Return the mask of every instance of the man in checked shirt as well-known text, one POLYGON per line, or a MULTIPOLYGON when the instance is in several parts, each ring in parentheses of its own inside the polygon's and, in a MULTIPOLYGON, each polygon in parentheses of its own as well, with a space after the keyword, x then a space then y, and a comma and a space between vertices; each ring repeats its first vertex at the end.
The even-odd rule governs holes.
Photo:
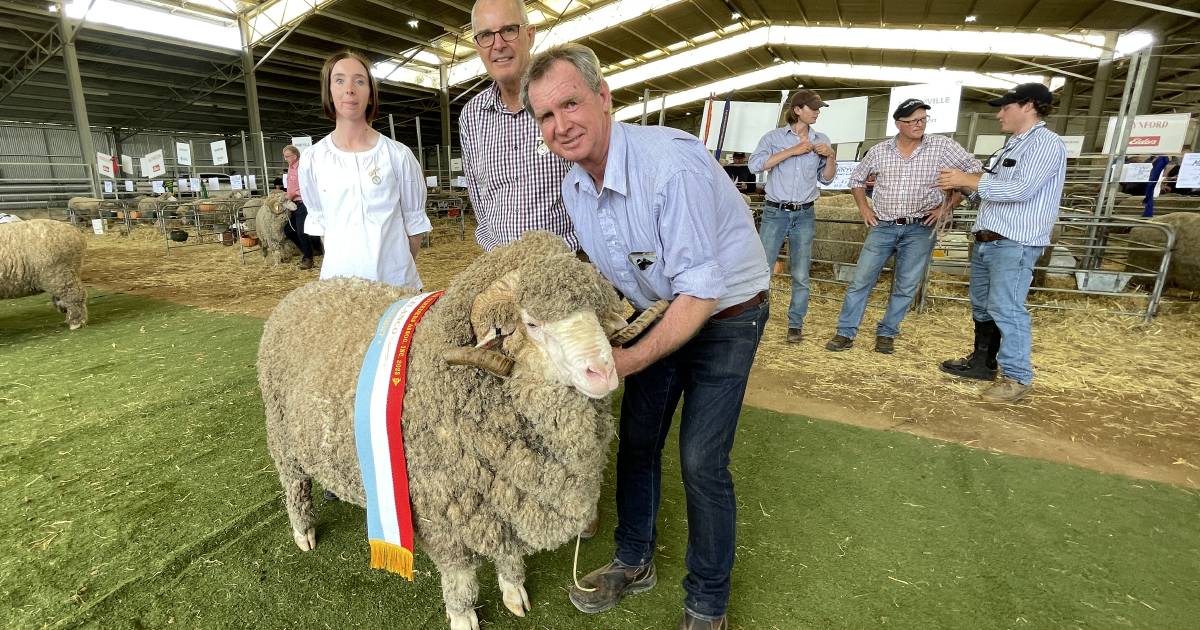
POLYGON ((536 28, 529 24, 523 0, 478 0, 472 8, 472 26, 476 51, 493 82, 465 104, 460 117, 460 140, 464 173, 470 198, 477 218, 476 241, 486 252, 515 240, 528 230, 547 230, 561 236, 572 249, 580 250, 571 223, 563 205, 561 185, 572 164, 549 151, 533 119, 520 103, 520 80, 529 64, 536 28))
POLYGON ((852 174, 850 180, 851 190, 864 221, 870 228, 857 262, 854 278, 847 290, 838 321, 836 335, 825 345, 829 351, 843 351, 852 348, 870 294, 886 261, 894 255, 892 289, 883 319, 877 324, 875 351, 890 355, 894 350, 894 340, 928 266, 936 238, 935 224, 958 204, 962 195, 956 191, 945 193, 936 186, 940 169, 956 169, 970 173, 981 172, 981 163, 952 139, 939 135, 925 135, 930 106, 918 99, 907 99, 892 113, 898 132, 896 136, 871 148, 852 174), (872 200, 868 202, 865 192, 866 181, 872 176, 876 178, 872 200))

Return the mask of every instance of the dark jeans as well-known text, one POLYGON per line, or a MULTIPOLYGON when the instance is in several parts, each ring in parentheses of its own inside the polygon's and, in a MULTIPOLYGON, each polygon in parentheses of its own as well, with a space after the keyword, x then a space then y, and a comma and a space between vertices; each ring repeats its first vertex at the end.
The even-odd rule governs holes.
POLYGON ((284 234, 297 245, 301 252, 303 257, 309 259, 313 258, 313 248, 311 239, 315 237, 308 236, 303 230, 307 214, 307 209, 301 200, 296 202, 296 210, 292 212, 289 218, 289 222, 284 226, 284 234))
POLYGON ((677 404, 684 398, 679 436, 680 460, 687 504, 688 527, 687 574, 683 582, 686 608, 707 618, 724 615, 728 601, 735 546, 735 497, 728 463, 750 369, 769 313, 766 302, 732 318, 707 322, 696 336, 675 352, 626 380, 620 421, 617 463, 617 489, 618 525, 615 533, 617 561, 629 566, 641 566, 652 560, 661 492, 661 455, 677 404))

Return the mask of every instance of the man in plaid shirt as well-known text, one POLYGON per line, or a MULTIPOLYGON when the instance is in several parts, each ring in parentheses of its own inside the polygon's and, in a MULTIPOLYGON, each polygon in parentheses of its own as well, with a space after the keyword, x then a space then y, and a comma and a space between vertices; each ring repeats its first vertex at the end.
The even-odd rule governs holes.
POLYGON ((947 136, 925 134, 930 106, 917 99, 907 99, 892 114, 898 130, 896 136, 871 148, 850 177, 850 186, 863 219, 870 229, 859 256, 853 280, 848 288, 838 321, 836 335, 825 345, 829 351, 843 351, 851 348, 863 316, 868 298, 888 258, 894 256, 892 290, 883 319, 877 324, 875 351, 891 355, 900 323, 908 311, 931 257, 936 238, 936 224, 960 202, 962 196, 956 192, 946 194, 936 186, 939 170, 949 168, 971 173, 982 172, 982 163, 947 136), (867 199, 864 186, 871 175, 876 177, 871 203, 867 199))

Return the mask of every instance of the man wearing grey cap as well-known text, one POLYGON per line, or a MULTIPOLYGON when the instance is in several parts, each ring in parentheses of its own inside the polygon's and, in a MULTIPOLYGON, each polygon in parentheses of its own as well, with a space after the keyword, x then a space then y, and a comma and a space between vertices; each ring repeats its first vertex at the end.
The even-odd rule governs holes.
POLYGON ((785 119, 788 124, 764 134, 749 161, 750 171, 757 173, 770 171, 766 186, 766 200, 759 232, 768 262, 768 268, 773 268, 785 238, 788 242, 792 291, 788 315, 787 342, 800 343, 809 297, 809 270, 815 227, 814 201, 821 195, 818 183, 829 184, 835 175, 837 166, 828 136, 811 128, 825 104, 812 90, 800 89, 791 97, 785 119))
POLYGON ((971 227, 975 242, 972 253, 969 291, 975 325, 975 349, 968 357, 943 362, 940 369, 953 375, 984 380, 999 367, 999 379, 981 393, 982 399, 993 402, 1017 402, 1032 390, 1033 371, 1031 360, 1032 336, 1030 315, 1025 305, 1036 261, 1050 242, 1050 234, 1057 218, 1064 183, 1067 152, 1059 136, 1046 127, 1043 118, 1053 111, 1051 90, 1038 82, 1019 85, 988 104, 1001 108, 997 114, 1002 130, 1012 135, 979 175, 952 169, 942 170, 937 184, 945 190, 958 189, 983 200, 975 224, 971 227))
POLYGON ((958 191, 944 192, 935 186, 940 169, 953 168, 972 173, 980 172, 982 164, 952 139, 941 135, 926 135, 929 105, 918 99, 907 99, 898 106, 892 116, 898 131, 896 136, 871 148, 850 177, 850 187, 864 221, 870 228, 858 258, 853 280, 848 288, 838 321, 836 335, 825 345, 829 351, 844 351, 852 347, 870 295, 887 260, 894 256, 892 288, 884 316, 876 326, 875 352, 892 354, 901 322, 910 307, 931 257, 936 238, 935 224, 955 207, 962 197, 958 191), (872 200, 868 202, 865 192, 866 181, 872 176, 876 178, 872 200))

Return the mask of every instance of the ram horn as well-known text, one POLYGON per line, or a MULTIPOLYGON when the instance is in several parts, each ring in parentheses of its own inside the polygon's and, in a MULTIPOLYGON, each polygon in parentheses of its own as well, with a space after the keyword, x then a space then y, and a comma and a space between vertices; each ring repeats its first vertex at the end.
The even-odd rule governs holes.
POLYGON ((653 304, 639 315, 635 320, 611 335, 608 341, 615 346, 622 346, 638 336, 663 315, 670 305, 669 301, 661 300, 653 304))
POLYGON ((443 357, 449 365, 460 365, 476 367, 497 376, 508 377, 513 369, 514 361, 510 358, 496 351, 472 347, 456 347, 445 350, 443 357))

